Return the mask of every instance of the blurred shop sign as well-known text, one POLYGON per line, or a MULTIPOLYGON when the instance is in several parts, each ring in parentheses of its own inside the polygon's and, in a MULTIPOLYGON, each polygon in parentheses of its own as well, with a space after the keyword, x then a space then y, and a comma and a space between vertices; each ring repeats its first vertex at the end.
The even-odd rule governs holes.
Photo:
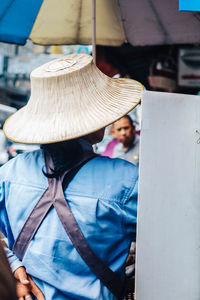
POLYGON ((16 51, 16 45, 13 45, 5 43, 0 43, 0 54, 4 56, 11 57, 15 55, 16 51))
POLYGON ((31 53, 35 51, 35 47, 37 49, 37 53, 42 53, 45 51, 45 47, 40 45, 32 45, 34 44, 30 41, 27 41, 26 45, 25 46, 21 46, 12 44, 4 43, 0 43, 0 54, 7 57, 13 57, 18 55, 21 56, 27 56, 33 54, 31 53), (39 51, 38 52, 38 47, 41 50, 39 51))
MULTIPOLYGON (((28 56, 26 53, 24 48, 24 55, 20 55, 22 53, 20 49, 24 47, 22 45, 20 48, 19 55, 18 55, 11 57, 9 57, 8 63, 8 67, 7 72, 10 74, 24 74, 29 75, 33 69, 37 68, 39 66, 52 60, 60 57, 66 54, 75 53, 84 53, 88 54, 91 53, 91 48, 92 48, 89 44, 89 46, 76 45, 71 47, 70 46, 62 47, 62 54, 55 54, 51 53, 47 54, 42 53, 42 54, 31 52, 26 49, 28 56)), ((52 50, 52 48, 49 49, 52 50)))
POLYGON ((198 0, 189 0, 191 1, 185 0, 179 0, 179 10, 192 11, 200 11, 200 1, 198 0))
POLYGON ((0 123, 3 124, 4 124, 5 120, 12 114, 16 112, 16 108, 9 106, 1 104, 0 105, 0 123))
POLYGON ((3 55, 0 54, 0 75, 4 74, 3 73, 4 67, 4 59, 3 55))
POLYGON ((7 72, 10 74, 24 74, 28 75, 30 74, 32 70, 45 63, 46 63, 51 60, 60 57, 60 55, 47 55, 44 54, 40 55, 34 55, 30 56, 18 57, 18 56, 10 58, 8 62, 8 68, 7 72))
POLYGON ((77 50, 77 53, 82 54, 90 54, 91 50, 89 46, 82 45, 81 44, 77 50))
POLYGON ((197 49, 180 49, 179 52, 179 57, 178 76, 178 85, 181 86, 199 88, 200 86, 200 48, 195 48, 197 49))

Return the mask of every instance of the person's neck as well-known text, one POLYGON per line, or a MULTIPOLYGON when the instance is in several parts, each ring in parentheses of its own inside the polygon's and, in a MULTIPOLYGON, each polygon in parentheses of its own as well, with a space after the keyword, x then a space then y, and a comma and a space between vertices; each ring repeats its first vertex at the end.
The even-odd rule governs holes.
POLYGON ((131 146, 129 146, 125 145, 127 146, 123 145, 123 149, 125 152, 129 150, 131 146))

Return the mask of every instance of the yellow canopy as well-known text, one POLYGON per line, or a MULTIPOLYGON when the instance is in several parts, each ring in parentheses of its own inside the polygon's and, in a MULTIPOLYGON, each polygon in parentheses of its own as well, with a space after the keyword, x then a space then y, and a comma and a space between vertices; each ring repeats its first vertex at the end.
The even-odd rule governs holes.
MULTIPOLYGON (((35 43, 43 45, 86 44, 92 44, 92 24, 91 20, 92 10, 92 0, 44 0, 32 30, 30 37, 31 40, 35 43)), ((124 42, 125 38, 118 7, 117 0, 96 0, 96 44, 101 45, 119 46, 124 42)))

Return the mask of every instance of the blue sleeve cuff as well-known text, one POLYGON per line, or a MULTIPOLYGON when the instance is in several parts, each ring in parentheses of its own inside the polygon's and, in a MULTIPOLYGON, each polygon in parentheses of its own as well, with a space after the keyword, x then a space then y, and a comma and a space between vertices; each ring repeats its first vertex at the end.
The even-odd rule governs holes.
POLYGON ((13 262, 10 264, 12 272, 14 273, 16 270, 17 269, 20 267, 23 267, 23 265, 21 261, 17 259, 17 260, 13 262))
POLYGON ((14 272, 17 268, 22 267, 23 267, 23 266, 22 262, 18 259, 16 255, 14 255, 14 253, 9 248, 5 247, 5 249, 10 265, 12 272, 14 272))

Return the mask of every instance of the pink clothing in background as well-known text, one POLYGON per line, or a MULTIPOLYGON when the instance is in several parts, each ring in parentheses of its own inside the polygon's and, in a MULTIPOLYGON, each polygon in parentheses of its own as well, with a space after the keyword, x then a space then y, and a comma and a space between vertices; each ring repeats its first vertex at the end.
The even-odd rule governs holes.
POLYGON ((114 147, 120 142, 115 138, 107 144, 105 151, 100 155, 105 156, 112 158, 114 147))

